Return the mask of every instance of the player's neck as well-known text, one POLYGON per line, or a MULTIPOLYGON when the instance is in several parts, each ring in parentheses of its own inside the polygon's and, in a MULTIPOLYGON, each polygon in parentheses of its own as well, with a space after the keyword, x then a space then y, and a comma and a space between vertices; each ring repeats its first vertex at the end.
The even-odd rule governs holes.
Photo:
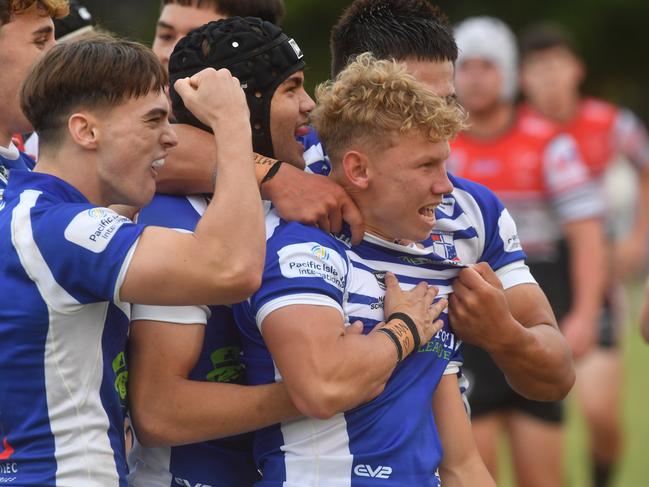
POLYGON ((12 139, 12 135, 9 130, 4 127, 0 121, 0 146, 6 148, 10 146, 12 139))
POLYGON ((34 171, 54 176, 64 181, 79 191, 91 203, 101 206, 108 206, 107 202, 102 200, 101 194, 96 173, 93 169, 97 166, 87 158, 79 158, 65 150, 58 150, 60 151, 46 152, 41 153, 37 164, 34 171))
POLYGON ((515 116, 515 108, 513 104, 506 102, 502 102, 482 111, 471 112, 469 121, 470 127, 467 132, 471 136, 475 138, 486 139, 490 139, 495 138, 508 131, 512 126, 515 116))

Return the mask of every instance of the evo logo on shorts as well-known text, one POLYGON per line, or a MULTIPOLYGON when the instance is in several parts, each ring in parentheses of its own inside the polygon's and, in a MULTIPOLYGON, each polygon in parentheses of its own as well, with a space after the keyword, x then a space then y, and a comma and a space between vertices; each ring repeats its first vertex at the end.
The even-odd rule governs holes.
POLYGON ((368 477, 382 479, 389 479, 392 473, 392 468, 387 466, 381 466, 373 467, 369 465, 359 464, 354 467, 353 471, 355 475, 362 477, 368 477))

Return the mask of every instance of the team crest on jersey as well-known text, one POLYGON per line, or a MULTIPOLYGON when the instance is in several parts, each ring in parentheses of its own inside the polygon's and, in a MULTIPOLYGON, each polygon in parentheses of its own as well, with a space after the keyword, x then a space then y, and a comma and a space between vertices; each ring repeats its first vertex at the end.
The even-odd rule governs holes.
POLYGON ((434 251, 437 255, 441 256, 450 261, 459 262, 459 258, 456 251, 453 234, 448 232, 436 232, 431 234, 430 238, 432 242, 434 251))

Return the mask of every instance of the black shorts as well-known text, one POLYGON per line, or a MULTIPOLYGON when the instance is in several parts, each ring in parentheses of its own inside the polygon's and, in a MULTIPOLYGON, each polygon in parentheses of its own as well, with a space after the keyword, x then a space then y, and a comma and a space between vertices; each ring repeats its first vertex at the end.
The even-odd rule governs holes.
POLYGON ((507 382, 502 372, 488 354, 484 350, 468 344, 464 344, 464 363, 463 372, 469 382, 467 393, 468 400, 470 405, 472 418, 478 418, 483 415, 496 412, 520 412, 531 416, 542 421, 554 424, 561 424, 565 415, 562 401, 548 402, 533 401, 525 398, 514 391, 507 382))

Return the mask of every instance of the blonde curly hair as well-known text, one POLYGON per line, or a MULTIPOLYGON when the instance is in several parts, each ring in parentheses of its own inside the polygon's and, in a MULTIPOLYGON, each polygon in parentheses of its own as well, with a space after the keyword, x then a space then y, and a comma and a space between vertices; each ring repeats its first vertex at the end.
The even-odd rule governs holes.
POLYGON ((62 18, 68 15, 69 11, 69 4, 67 0, 0 0, 0 26, 11 21, 13 15, 27 11, 34 8, 41 10, 45 15, 56 18, 62 18))
POLYGON ((460 106, 433 93, 406 71, 405 66, 393 60, 378 60, 370 53, 362 53, 335 78, 318 86, 316 92, 318 104, 312 113, 312 121, 333 163, 340 162, 345 151, 350 149, 352 144, 362 141, 375 148, 384 149, 394 145, 399 135, 419 132, 433 142, 451 139, 466 126, 467 114, 460 106))

